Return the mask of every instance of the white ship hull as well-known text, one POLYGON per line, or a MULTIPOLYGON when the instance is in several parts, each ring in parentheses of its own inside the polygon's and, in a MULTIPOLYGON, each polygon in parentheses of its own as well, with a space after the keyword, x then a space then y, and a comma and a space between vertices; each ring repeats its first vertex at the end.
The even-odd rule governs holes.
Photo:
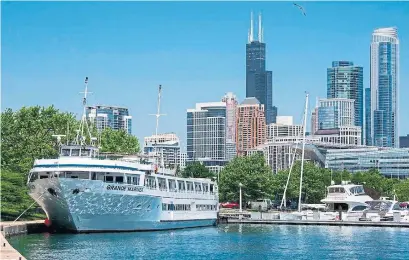
MULTIPOLYGON (((76 232, 142 231, 172 229, 209 226, 215 225, 217 218, 217 210, 200 211, 196 210, 196 203, 204 200, 193 199, 195 194, 188 194, 165 192, 161 192, 150 190, 145 187, 123 184, 111 184, 100 181, 63 178, 48 178, 44 179, 38 179, 30 183, 30 195, 44 210, 53 227, 76 232), (191 205, 191 211, 168 211, 162 209, 162 203, 191 205)), ((217 206, 217 199, 205 201, 217 206)))

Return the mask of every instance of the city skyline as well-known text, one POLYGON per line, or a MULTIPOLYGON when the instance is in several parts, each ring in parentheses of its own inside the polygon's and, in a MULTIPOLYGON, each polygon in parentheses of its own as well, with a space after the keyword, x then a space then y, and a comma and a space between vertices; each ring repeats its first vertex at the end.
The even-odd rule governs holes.
MULTIPOLYGON (((175 132, 182 140, 186 140, 185 119, 187 109, 197 103, 218 101, 226 92, 233 92, 238 98, 239 103, 245 99, 245 46, 251 11, 261 11, 263 16, 264 40, 267 44, 266 67, 273 71, 274 105, 279 108, 278 115, 293 115, 295 122, 300 124, 305 90, 310 93, 311 99, 309 107, 313 107, 314 97, 326 97, 326 70, 334 60, 350 60, 357 66, 362 66, 364 71, 364 88, 369 88, 369 51, 372 33, 376 28, 396 26, 401 41, 400 62, 400 97, 409 96, 408 77, 404 72, 408 70, 408 46, 409 30, 404 21, 409 10, 409 3, 322 3, 304 2, 308 16, 303 16, 289 3, 159 3, 171 7, 166 11, 157 11, 158 3, 19 3, 2 4, 3 71, 2 110, 9 107, 17 109, 25 105, 53 105, 62 110, 81 114, 81 90, 84 76, 89 76, 89 88, 93 93, 89 98, 89 105, 108 104, 128 107, 133 120, 132 132, 141 140, 155 132, 155 119, 148 115, 156 111, 157 85, 163 85, 162 112, 168 115, 160 118, 159 133, 175 132), (330 19, 337 20, 344 10, 349 10, 350 21, 337 24, 336 28, 325 23, 330 19), (353 24, 354 17, 361 18, 364 8, 368 19, 359 24, 353 24), (140 24, 153 13, 159 14, 152 22, 140 24), (183 7, 192 9, 192 13, 180 17, 183 7), (80 23, 68 14, 75 11, 82 19, 80 23), (228 8, 236 9, 236 14, 225 14, 228 8), (94 9, 96 14, 87 16, 88 9, 94 9), (174 26, 166 25, 166 19, 172 19, 174 26), (104 15, 117 21, 102 19, 104 15), (206 13, 209 9, 215 10, 211 15, 206 13), (182 63, 175 58, 185 57, 182 63), (20 95, 29 91, 31 95, 20 95)), ((400 102, 400 136, 406 135, 409 131, 409 121, 404 116, 405 111, 409 111, 408 103, 400 102)))

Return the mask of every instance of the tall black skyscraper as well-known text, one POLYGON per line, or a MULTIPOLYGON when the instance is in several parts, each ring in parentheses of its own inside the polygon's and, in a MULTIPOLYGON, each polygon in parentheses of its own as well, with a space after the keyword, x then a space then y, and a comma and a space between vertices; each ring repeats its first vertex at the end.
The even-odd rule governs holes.
POLYGON ((277 108, 273 107, 272 98, 272 71, 266 71, 265 61, 266 59, 266 45, 263 41, 263 31, 261 23, 261 14, 259 14, 258 25, 258 35, 257 40, 254 40, 253 29, 253 15, 251 12, 251 24, 248 37, 248 42, 246 45, 246 97, 256 97, 260 103, 264 105, 265 111, 266 123, 268 124, 276 122, 277 108))

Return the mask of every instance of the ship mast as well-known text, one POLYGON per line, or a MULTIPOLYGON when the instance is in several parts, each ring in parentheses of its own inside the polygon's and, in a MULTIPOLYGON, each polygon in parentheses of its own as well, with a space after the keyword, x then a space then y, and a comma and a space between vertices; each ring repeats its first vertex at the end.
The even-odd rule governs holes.
MULTIPOLYGON (((157 113, 155 114, 149 114, 156 117, 156 123, 155 134, 155 138, 157 138, 158 132, 159 121, 159 117, 162 116, 166 115, 167 114, 162 114, 160 113, 161 95, 162 87, 163 86, 159 85, 158 95, 157 104, 157 113)), ((158 164, 157 153, 157 151, 156 144, 154 148, 155 154, 155 158, 156 164, 158 164)), ((163 152, 162 154, 161 163, 162 165, 163 157, 163 152)), ((160 166, 163 167, 163 165, 160 166)))
POLYGON ((157 107, 157 113, 155 114, 149 114, 155 116, 156 116, 156 122, 155 135, 159 134, 158 133, 159 119, 160 115, 161 116, 167 115, 165 114, 160 114, 160 110, 161 96, 162 87, 163 86, 159 85, 157 107))
POLYGON ((90 128, 87 121, 86 116, 86 115, 87 95, 92 93, 93 92, 88 92, 88 77, 86 77, 85 80, 85 88, 84 92, 79 93, 84 94, 83 101, 83 112, 79 128, 77 131, 75 142, 76 145, 86 145, 86 139, 84 135, 84 128, 86 128, 86 130, 90 139, 90 144, 94 146, 94 142, 95 138, 92 138, 91 131, 90 133, 90 128))

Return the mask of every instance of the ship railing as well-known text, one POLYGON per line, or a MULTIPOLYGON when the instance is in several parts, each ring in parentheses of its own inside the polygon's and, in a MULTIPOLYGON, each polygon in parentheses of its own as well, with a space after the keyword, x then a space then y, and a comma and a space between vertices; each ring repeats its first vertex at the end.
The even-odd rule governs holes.
POLYGON ((327 199, 332 200, 343 200, 347 198, 349 196, 345 195, 327 195, 327 199))

